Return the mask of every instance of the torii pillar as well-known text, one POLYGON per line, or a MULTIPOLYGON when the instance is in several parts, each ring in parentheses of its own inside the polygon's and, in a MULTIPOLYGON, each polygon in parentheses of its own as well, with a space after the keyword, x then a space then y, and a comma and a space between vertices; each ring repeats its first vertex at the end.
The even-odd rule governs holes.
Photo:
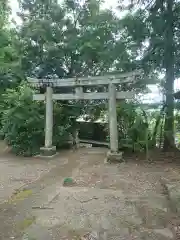
POLYGON ((40 150, 42 156, 51 157, 55 155, 56 153, 56 146, 54 146, 52 145, 53 127, 53 88, 49 86, 47 87, 46 88, 46 98, 45 96, 46 106, 45 123, 45 143, 44 147, 41 147, 40 150))
POLYGON ((109 125, 110 143, 110 150, 107 154, 107 161, 110 162, 121 162, 122 160, 122 152, 119 152, 118 135, 118 128, 117 119, 116 100, 116 88, 115 84, 111 83, 109 85, 109 125))

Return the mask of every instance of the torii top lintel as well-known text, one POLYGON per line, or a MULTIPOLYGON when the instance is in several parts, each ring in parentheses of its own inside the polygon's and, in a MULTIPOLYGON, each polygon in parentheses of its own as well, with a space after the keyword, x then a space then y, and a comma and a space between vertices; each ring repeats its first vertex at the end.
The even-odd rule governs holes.
POLYGON ((48 82, 50 84, 55 87, 55 86, 60 87, 87 86, 103 85, 107 85, 110 83, 116 84, 120 84, 134 82, 136 81, 136 77, 141 75, 141 71, 136 70, 138 71, 135 71, 127 73, 116 74, 112 75, 96 76, 91 77, 71 78, 57 79, 59 78, 43 79, 31 78, 27 78, 28 81, 31 85, 38 86, 44 83, 44 84, 48 82))

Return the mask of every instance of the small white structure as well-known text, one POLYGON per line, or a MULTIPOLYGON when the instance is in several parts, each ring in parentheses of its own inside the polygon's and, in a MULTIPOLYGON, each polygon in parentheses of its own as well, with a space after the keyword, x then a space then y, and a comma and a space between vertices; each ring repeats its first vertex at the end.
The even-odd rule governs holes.
MULTIPOLYGON (((80 116, 79 118, 77 118, 76 122, 80 122, 78 123, 85 122, 92 122, 90 118, 88 115, 84 115, 80 116), (86 119, 88 120, 85 120, 86 119)), ((93 122, 94 123, 107 124, 108 122, 108 116, 104 115, 103 117, 100 117, 94 121, 93 122)))

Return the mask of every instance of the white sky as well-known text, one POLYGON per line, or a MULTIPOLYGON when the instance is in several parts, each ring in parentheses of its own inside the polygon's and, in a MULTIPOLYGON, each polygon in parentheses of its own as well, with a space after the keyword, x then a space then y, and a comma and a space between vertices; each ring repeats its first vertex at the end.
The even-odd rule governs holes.
MULTIPOLYGON (((146 103, 151 103, 158 102, 162 100, 162 96, 157 86, 155 85, 148 86, 152 92, 152 93, 147 94, 143 96, 142 97, 143 102, 146 103)), ((16 15, 16 13, 18 10, 18 4, 17 0, 9 0, 11 8, 12 8, 12 15, 15 20, 18 21, 18 19, 16 15)), ((104 7, 105 8, 113 8, 115 11, 118 1, 119 0, 105 0, 104 7)), ((174 87, 175 91, 176 91, 180 89, 180 79, 176 80, 175 81, 174 87)))

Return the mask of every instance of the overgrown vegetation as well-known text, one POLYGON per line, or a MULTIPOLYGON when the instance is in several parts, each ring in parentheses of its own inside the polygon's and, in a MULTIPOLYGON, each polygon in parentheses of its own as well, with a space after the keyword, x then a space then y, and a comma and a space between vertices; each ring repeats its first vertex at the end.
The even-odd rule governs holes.
MULTIPOLYGON (((9 89, 2 97, 1 104, 2 114, 1 119, 2 127, 1 131, 7 144, 12 147, 12 150, 15 154, 27 156, 33 155, 38 153, 40 148, 44 143, 44 135, 45 113, 45 108, 44 103, 36 102, 32 100, 32 96, 33 92, 26 84, 23 84, 15 90, 9 89)), ((54 109, 54 126, 53 143, 59 148, 63 146, 67 141, 74 124, 70 117, 73 115, 76 116, 69 109, 58 103, 56 103, 54 109)))
MULTIPOLYGON (((124 91, 133 90, 137 93, 145 91, 148 83, 156 83, 160 85, 166 98, 161 110, 151 112, 146 108, 140 102, 122 103, 117 105, 120 147, 124 150, 139 151, 146 151, 157 146, 166 150, 174 147, 174 108, 173 91, 174 79, 179 76, 179 56, 180 50, 179 27, 180 1, 170 0, 132 1, 124 18, 120 18, 111 10, 101 8, 102 2, 98 0, 86 1, 82 4, 81 0, 65 0, 60 4, 55 0, 37 0, 33 1, 19 0, 20 7, 18 15, 22 23, 15 30, 9 22, 10 10, 6 1, 0 1, 0 80, 0 91, 2 95, 0 102, 0 116, 1 134, 14 153, 28 156, 37 153, 44 142, 44 103, 32 102, 32 94, 34 90, 29 87, 26 82, 26 77, 48 78, 53 76, 61 78, 76 76, 99 75, 114 72, 126 72, 141 68, 144 72, 143 79, 136 84, 117 87, 124 91), (159 81, 159 73, 165 74, 164 81, 159 81)), ((83 113, 89 114, 93 120, 98 118, 102 112, 106 112, 107 108, 103 101, 95 101, 80 103, 67 101, 54 103, 54 145, 60 148, 67 140, 70 134, 76 127, 76 118, 83 113)), ((68 90, 55 88, 56 93, 68 90)), ((126 7, 122 6, 119 11, 123 11, 126 7)))

